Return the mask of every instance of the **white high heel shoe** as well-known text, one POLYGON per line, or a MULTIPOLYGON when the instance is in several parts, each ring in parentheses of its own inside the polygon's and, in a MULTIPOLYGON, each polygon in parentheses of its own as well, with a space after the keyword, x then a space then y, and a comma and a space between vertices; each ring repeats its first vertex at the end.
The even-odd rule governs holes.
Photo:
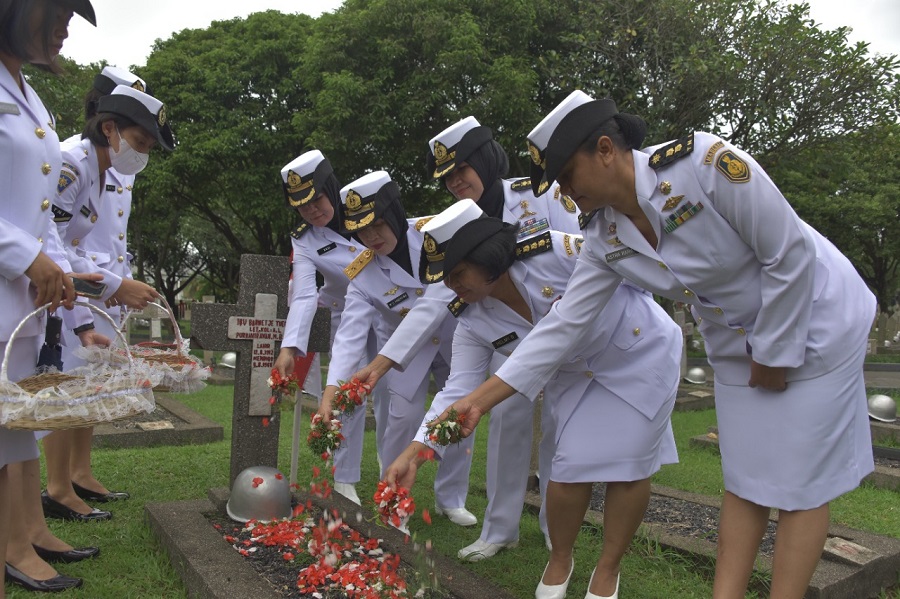
POLYGON ((550 562, 548 562, 535 593, 535 599, 564 599, 574 568, 574 560, 573 558, 568 576, 563 583, 556 585, 545 585, 543 582, 543 577, 550 562))
MULTIPOLYGON (((617 577, 616 587, 615 591, 612 595, 607 597, 596 595, 592 593, 588 590, 585 596, 585 599, 618 599, 618 594, 620 578, 620 573, 617 577)), ((596 567, 593 572, 589 581, 589 590, 592 583, 594 574, 596 571, 596 567)))

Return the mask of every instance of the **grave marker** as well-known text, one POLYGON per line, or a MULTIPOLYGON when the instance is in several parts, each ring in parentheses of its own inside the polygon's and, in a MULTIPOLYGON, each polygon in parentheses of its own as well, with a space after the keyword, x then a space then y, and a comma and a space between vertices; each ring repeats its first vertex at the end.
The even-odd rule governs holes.
MULTIPOLYGON (((196 304, 192 310, 191 346, 199 349, 238 352, 235 373, 230 475, 229 486, 241 471, 252 466, 268 466, 277 468, 279 418, 265 427, 262 420, 271 412, 268 400, 271 394, 267 382, 281 337, 288 308, 287 302, 290 262, 287 257, 243 255, 241 259, 238 304, 196 304)), ((319 308, 313 322, 308 351, 329 351, 330 315, 327 309, 319 308)))

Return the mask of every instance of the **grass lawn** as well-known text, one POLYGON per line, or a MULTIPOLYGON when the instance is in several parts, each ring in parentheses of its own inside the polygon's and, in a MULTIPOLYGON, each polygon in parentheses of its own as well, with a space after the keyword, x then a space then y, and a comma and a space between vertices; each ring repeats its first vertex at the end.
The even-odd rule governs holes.
MULTIPOLYGON (((209 387, 197 394, 180 397, 187 405, 225 426, 225 441, 206 445, 125 450, 94 450, 94 465, 97 476, 113 489, 130 491, 132 500, 110 505, 115 517, 109 522, 86 524, 49 521, 58 536, 77 546, 98 545, 103 551, 98 560, 60 565, 61 572, 86 579, 84 587, 65 594, 71 599, 185 599, 186 590, 148 529, 143 512, 144 503, 203 498, 208 488, 228 486, 232 387, 209 387)), ((679 556, 660 550, 652 539, 638 537, 623 562, 622 596, 644 599, 707 598, 711 596, 711 572, 697 570, 679 556)), ((713 451, 689 447, 689 437, 706 433, 707 427, 715 424, 715 413, 710 411, 676 413, 672 419, 682 463, 665 467, 653 480, 657 483, 704 494, 719 495, 723 492, 719 458, 713 451)), ((531 598, 548 556, 535 515, 523 515, 519 548, 500 552, 495 558, 471 565, 472 571, 496 581, 518 597, 531 598)), ((832 518, 834 522, 900 538, 900 494, 864 486, 832 503, 832 518)), ((476 540, 480 526, 462 529, 435 515, 432 527, 417 517, 409 525, 419 539, 431 538, 437 551, 454 557, 458 549, 476 540)), ((577 597, 586 589, 603 533, 594 527, 584 527, 576 548, 576 570, 569 595, 577 597)), ((482 426, 477 439, 468 507, 480 518, 485 505, 484 459, 487 428, 482 426)), ((374 494, 378 476, 373 432, 366 433, 366 455, 358 491, 364 502, 374 494)), ((433 510, 433 467, 425 467, 413 492, 418 507, 433 510)), ((286 475, 290 464, 290 417, 286 413, 281 430, 279 464, 286 475)), ((303 446, 298 478, 302 482, 310 478, 311 467, 319 461, 303 446)), ((7 596, 14 599, 31 598, 33 594, 8 585, 7 596)), ((900 593, 894 593, 881 599, 900 599, 900 593)))

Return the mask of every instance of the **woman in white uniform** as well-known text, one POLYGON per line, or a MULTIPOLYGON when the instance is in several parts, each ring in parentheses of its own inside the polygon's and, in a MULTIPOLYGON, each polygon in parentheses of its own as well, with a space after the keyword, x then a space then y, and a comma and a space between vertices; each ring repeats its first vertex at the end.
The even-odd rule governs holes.
MULTIPOLYGON (((344 270, 364 249, 361 243, 352 240, 341 228, 340 185, 327 158, 318 150, 311 150, 299 156, 280 171, 288 206, 299 213, 302 221, 291 233, 293 250, 292 277, 288 316, 280 352, 274 365, 284 377, 293 371, 295 358, 305 355, 313 319, 317 306, 330 308, 332 341, 341 321, 349 280, 344 270), (316 272, 322 276, 325 285, 317 289, 316 272)), ((335 491, 360 504, 354 485, 360 480, 360 467, 362 458, 366 409, 362 408, 342 418, 342 433, 345 438, 342 450, 335 454, 335 491)), ((379 427, 384 427, 384 419, 377 411, 387 403, 376 401, 376 420, 379 427)), ((366 340, 374 353, 374 331, 370 330, 366 340)), ((320 373, 309 373, 314 378, 318 375, 319 391, 321 395, 320 373)), ((367 351, 364 360, 371 354, 367 351)))
MULTIPOLYGON (((62 165, 53 206, 54 220, 68 260, 76 269, 102 273, 106 289, 98 299, 104 300, 112 293, 108 303, 114 306, 124 305, 133 309, 142 309, 159 294, 149 285, 99 266, 83 249, 84 240, 93 234, 104 197, 107 171, 111 168, 124 175, 137 175, 149 161, 149 151, 157 144, 170 152, 174 147, 174 139, 161 101, 131 86, 117 85, 110 94, 98 99, 97 114, 87 121, 80 139, 72 138, 62 144, 62 165)), ((48 460, 48 487, 42 498, 45 516, 76 521, 104 520, 111 517, 110 512, 93 508, 84 501, 87 489, 76 492, 72 479, 69 460, 71 448, 84 443, 82 431, 73 429, 54 432, 43 440, 48 460)), ((77 308, 66 315, 64 367, 68 368, 76 365, 70 354, 72 348, 92 343, 84 338, 95 331, 93 314, 85 308, 77 308)), ((109 494, 91 493, 93 499, 110 499, 109 494)))
POLYGON ((780 598, 802 598, 822 552, 829 523, 828 502, 855 487, 873 468, 862 365, 876 301, 850 263, 835 247, 798 217, 770 179, 750 156, 716 136, 700 133, 639 151, 645 124, 636 116, 619 113, 611 99, 595 101, 578 90, 549 114, 528 136, 533 161, 532 184, 538 188, 556 180, 586 214, 585 247, 566 296, 496 375, 455 407, 470 416, 466 426, 474 426, 482 413, 513 392, 545 380, 553 373, 553 356, 584 344, 583 329, 605 305, 623 277, 659 295, 691 303, 715 373, 716 403, 725 486, 720 522, 714 598, 743 597, 771 507, 779 509, 771 594, 780 598))
MULTIPOLYGON (((21 69, 27 62, 54 70, 54 62, 62 46, 73 11, 95 25, 94 9, 87 0, 75 2, 24 2, 13 0, 0 0, 0 301, 5 315, 0 321, 0 354, 10 353, 8 377, 15 382, 34 373, 47 316, 30 319, 20 331, 11 348, 8 343, 13 329, 37 306, 52 303, 51 311, 61 304, 70 307, 75 295, 71 279, 65 274, 71 270, 67 263, 56 264, 44 250, 59 242, 49 217, 50 203, 61 161, 53 116, 24 78, 21 69)), ((5 581, 14 582, 31 590, 56 591, 81 586, 81 579, 61 575, 37 555, 31 544, 18 542, 29 537, 22 520, 35 513, 40 517, 40 504, 35 500, 25 505, 23 462, 37 462, 38 452, 34 433, 0 428, 0 557, 6 566, 0 574, 0 598, 5 596, 5 581), (15 467, 17 472, 10 478, 9 471, 15 467)))
MULTIPOLYGON (((400 200, 400 189, 385 171, 377 171, 364 176, 340 190, 345 230, 368 248, 344 270, 350 282, 340 325, 335 336, 327 383, 320 409, 322 415, 330 415, 332 402, 340 381, 350 379, 364 356, 368 331, 375 326, 378 333, 378 346, 383 346, 405 316, 420 300, 449 302, 453 295, 440 286, 425 287, 414 273, 421 253, 422 236, 413 221, 408 221, 400 200)), ((430 377, 434 377, 437 388, 442 388, 449 371, 453 330, 456 324, 448 311, 445 318, 403 372, 391 372, 385 379, 390 401, 382 446, 383 466, 390 464, 414 437, 424 414, 430 377)), ((464 526, 474 525, 478 520, 465 508, 471 463, 472 439, 447 452, 435 480, 436 514, 448 516, 454 523, 464 526)))
MULTIPOLYGON (((545 387, 544 444, 549 444, 552 457, 546 499, 546 512, 552 546, 548 568, 566 572, 565 580, 552 585, 542 579, 535 593, 538 599, 564 598, 574 565, 573 547, 590 500, 593 482, 607 482, 604 516, 604 545, 597 568, 616 571, 649 503, 650 477, 662 464, 678 462, 670 421, 678 384, 681 335, 677 326, 646 292, 627 285, 619 286, 605 309, 589 323, 580 348, 563 356, 558 371, 545 387), (634 365, 639 356, 649 359, 638 377, 634 365)), ((465 302, 454 337, 450 379, 434 400, 426 422, 482 384, 495 352, 508 357, 566 292, 566 284, 576 264, 581 237, 551 230, 517 241, 516 227, 486 216, 472 200, 461 200, 425 225, 425 259, 419 274, 424 278, 441 280, 465 302)), ((388 471, 388 481, 412 484, 428 442, 423 430, 388 471)), ((542 387, 523 389, 526 398, 534 399, 542 387)))
MULTIPOLYGON (((109 490, 94 477, 91 465, 93 427, 80 427, 48 435, 43 441, 46 461, 48 496, 56 498, 70 498, 74 494, 84 500, 104 502, 127 499, 128 493, 109 490)), ((134 175, 123 175, 111 167, 106 170, 106 183, 100 191, 100 200, 96 206, 96 222, 90 234, 82 239, 77 251, 81 257, 88 258, 94 264, 123 278, 132 279, 129 260, 125 259, 127 243, 126 237, 134 175)), ((126 85, 143 92, 145 85, 144 81, 130 72, 107 65, 95 78, 92 86, 85 98, 85 122, 89 121, 96 115, 99 99, 112 92, 116 85, 126 85)), ((67 339, 75 344, 63 346, 63 367, 69 369, 84 365, 84 360, 74 355, 73 350, 86 341, 69 332, 67 339)), ((90 335, 97 334, 108 340, 116 339, 116 332, 111 324, 104 319, 94 319, 92 314, 83 313, 85 323, 90 321, 94 328, 90 335)), ((106 311, 118 324, 122 319, 122 306, 106 307, 105 303, 98 300, 88 300, 98 308, 106 311)), ((79 134, 64 141, 62 147, 74 147, 82 142, 79 134)), ((98 510, 89 514, 93 518, 110 513, 98 510)), ((73 505, 71 509, 83 506, 73 505)))
MULTIPOLYGON (((578 232, 577 209, 573 202, 561 194, 557 187, 536 197, 532 192, 529 179, 505 180, 508 169, 508 156, 500 144, 493 139, 491 130, 470 116, 453 124, 430 140, 426 157, 428 176, 437 180, 458 200, 470 198, 488 215, 535 232, 551 229, 568 232, 578 232)), ((534 403, 519 394, 492 412, 486 460, 486 493, 488 501, 479 538, 457 552, 460 558, 475 561, 490 558, 502 549, 518 544, 519 526, 530 469, 534 403)), ((446 316, 446 303, 421 301, 409 314, 369 367, 356 374, 373 386, 392 366, 403 370, 446 316)), ((505 357, 498 353, 493 356, 490 372, 499 368, 505 357)), ((546 488, 547 476, 540 479, 542 496, 546 488)), ((546 519, 541 511, 541 526, 546 536, 546 519)), ((549 460, 552 456, 541 450, 541 460, 549 460)))

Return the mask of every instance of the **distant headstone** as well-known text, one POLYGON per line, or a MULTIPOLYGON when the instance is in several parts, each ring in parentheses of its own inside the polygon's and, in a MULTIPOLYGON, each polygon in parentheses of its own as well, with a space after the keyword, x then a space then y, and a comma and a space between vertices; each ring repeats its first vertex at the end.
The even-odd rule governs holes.
POLYGON ((156 340, 161 339, 162 335, 161 330, 161 320, 158 318, 152 318, 150 322, 150 338, 156 340))
MULTIPOLYGON (((276 349, 282 334, 288 309, 287 303, 290 262, 286 257, 243 255, 241 259, 238 304, 196 304, 192 309, 191 347, 209 350, 238 352, 235 373, 230 475, 229 486, 241 471, 252 466, 268 466, 277 468, 279 418, 265 427, 262 420, 270 414, 268 399, 271 395, 266 382, 274 362, 276 349)), ((328 351, 330 336, 330 316, 327 309, 319 309, 313 321, 309 351, 328 351)))

